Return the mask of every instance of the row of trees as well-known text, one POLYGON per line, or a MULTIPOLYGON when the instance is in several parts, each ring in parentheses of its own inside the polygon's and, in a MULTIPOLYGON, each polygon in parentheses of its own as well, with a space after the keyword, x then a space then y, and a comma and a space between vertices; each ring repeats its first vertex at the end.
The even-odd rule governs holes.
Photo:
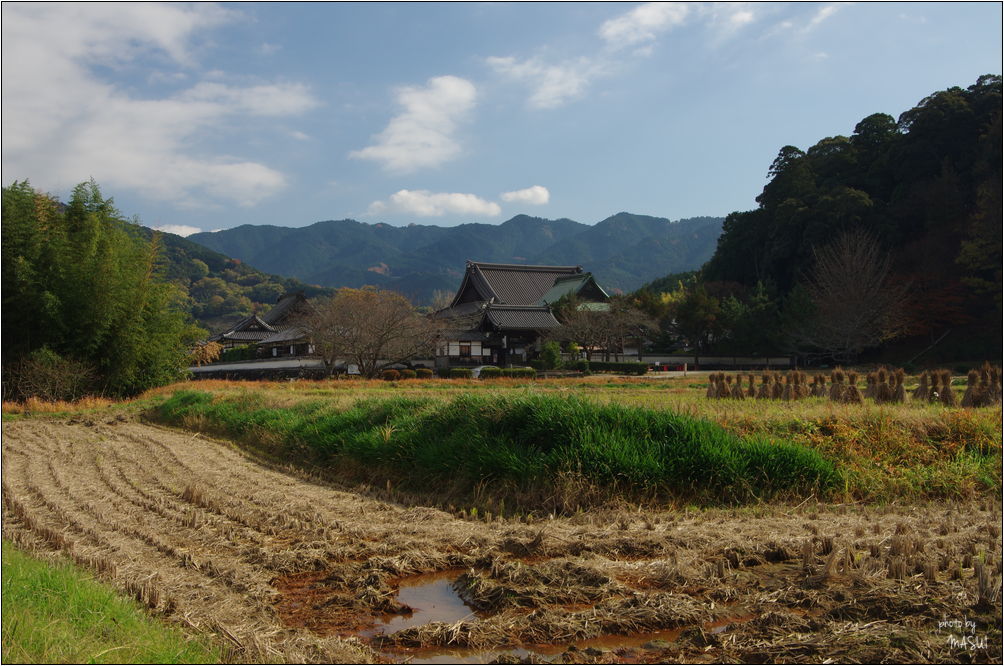
POLYGON ((179 378, 186 364, 189 346, 206 332, 188 322, 179 291, 163 279, 158 266, 161 246, 158 234, 146 239, 138 226, 123 218, 93 181, 77 185, 67 205, 46 194, 35 191, 26 180, 3 189, 2 280, 2 347, 5 399, 19 399, 33 394, 53 399, 72 399, 91 392, 122 397, 179 378))

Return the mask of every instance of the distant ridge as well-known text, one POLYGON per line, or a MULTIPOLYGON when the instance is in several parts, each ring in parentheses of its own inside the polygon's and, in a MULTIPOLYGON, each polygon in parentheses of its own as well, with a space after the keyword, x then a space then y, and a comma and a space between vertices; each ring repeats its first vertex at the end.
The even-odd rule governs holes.
POLYGON ((418 304, 430 303, 436 291, 452 292, 458 285, 467 260, 501 263, 580 265, 592 272, 606 289, 629 291, 665 274, 696 269, 713 255, 724 218, 698 217, 673 222, 668 219, 622 212, 589 226, 566 218, 553 220, 520 214, 498 225, 474 223, 450 227, 415 224, 403 227, 363 223, 350 219, 322 221, 302 228, 244 225, 223 231, 190 235, 187 239, 271 273, 292 277, 307 283, 335 287, 358 287, 369 284, 399 291, 418 304))

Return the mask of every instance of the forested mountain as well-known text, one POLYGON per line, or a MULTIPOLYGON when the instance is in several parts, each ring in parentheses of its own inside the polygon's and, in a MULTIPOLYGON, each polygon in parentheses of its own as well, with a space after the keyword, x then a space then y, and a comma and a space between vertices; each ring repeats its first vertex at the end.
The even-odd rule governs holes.
POLYGON ((672 222, 666 219, 620 213, 591 226, 566 219, 551 220, 519 215, 499 225, 468 224, 452 227, 413 225, 402 227, 345 220, 320 222, 303 228, 246 225, 219 232, 194 234, 188 239, 267 271, 292 276, 311 284, 357 287, 369 284, 402 292, 418 304, 430 302, 435 291, 452 291, 458 286, 467 259, 503 263, 541 263, 580 265, 596 274, 601 284, 610 289, 630 290, 667 272, 693 269, 711 257, 723 218, 704 217, 672 222))
MULTIPOLYGON (((179 287, 182 294, 184 308, 200 326, 212 332, 218 331, 236 319, 249 315, 252 311, 265 312, 286 292, 302 290, 308 298, 320 295, 331 295, 335 290, 305 284, 296 279, 267 274, 237 259, 233 259, 174 234, 161 233, 158 269, 163 278, 179 287)), ((147 240, 155 233, 147 228, 131 224, 132 232, 147 240)))
MULTIPOLYGON (((850 328, 849 320, 880 301, 888 304, 888 330, 876 332, 869 344, 888 344, 892 339, 929 341, 954 330, 960 353, 982 354, 984 348, 999 358, 1001 328, 1002 200, 1001 77, 986 75, 966 89, 955 87, 934 93, 895 119, 881 112, 857 122, 852 135, 826 137, 805 151, 793 146, 783 146, 769 170, 769 182, 757 198, 758 208, 728 215, 715 252, 690 290, 704 323, 692 340, 741 352, 747 347, 782 349, 826 348, 820 341, 797 335, 796 318, 809 317, 816 328, 831 324, 850 328), (734 331, 744 327, 728 320, 741 320, 751 308, 758 310, 758 330, 767 327, 777 332, 768 340, 744 341, 734 331), (828 269, 824 257, 836 259, 828 269)), ((886 315, 876 310, 873 321, 886 315)))

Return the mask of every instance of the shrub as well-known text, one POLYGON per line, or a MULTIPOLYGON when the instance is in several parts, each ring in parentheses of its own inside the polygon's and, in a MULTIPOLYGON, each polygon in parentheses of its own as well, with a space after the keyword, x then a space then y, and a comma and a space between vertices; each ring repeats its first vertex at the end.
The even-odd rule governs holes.
POLYGON ((257 347, 252 344, 224 350, 219 356, 219 360, 223 362, 228 362, 248 360, 253 360, 257 358, 257 347))
POLYGON ((558 368, 561 364, 561 352, 559 344, 555 341, 548 341, 543 344, 541 350, 540 359, 544 370, 549 370, 558 368))
POLYGON ((401 378, 401 374, 398 370, 394 369, 384 369, 380 374, 381 379, 388 381, 393 381, 397 380, 401 378))
POLYGON ((417 378, 421 379, 425 379, 432 378, 434 373, 432 369, 426 368, 417 368, 415 371, 417 378))
POLYGON ((467 368, 449 368, 449 376, 451 379, 466 378, 468 379, 472 378, 472 373, 471 369, 467 368))
POLYGON ((501 377, 520 378, 530 378, 532 379, 536 377, 536 370, 531 367, 520 367, 516 368, 511 368, 501 369, 501 377))
POLYGON ((32 397, 47 401, 75 401, 87 394, 97 380, 97 372, 87 363, 62 356, 46 347, 34 351, 16 363, 5 373, 4 384, 5 399, 23 400, 32 397))
POLYGON ((587 369, 594 372, 610 372, 624 374, 644 375, 649 369, 648 364, 637 362, 625 362, 579 361, 577 365, 584 363, 587 369))
POLYGON ((414 379, 418 376, 416 370, 408 369, 402 369, 400 372, 401 379, 414 379))
POLYGON ((484 379, 491 379, 500 377, 502 372, 500 368, 495 366, 484 366, 480 372, 479 378, 484 379))

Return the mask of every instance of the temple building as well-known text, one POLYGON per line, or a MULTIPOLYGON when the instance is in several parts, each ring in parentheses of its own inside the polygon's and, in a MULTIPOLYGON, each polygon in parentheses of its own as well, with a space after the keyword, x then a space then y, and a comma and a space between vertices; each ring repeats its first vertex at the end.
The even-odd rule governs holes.
POLYGON ((435 317, 447 320, 447 327, 441 335, 436 356, 436 367, 458 367, 484 365, 496 365, 502 367, 525 364, 539 353, 542 335, 561 326, 551 308, 562 297, 574 297, 586 307, 605 308, 610 297, 581 266, 542 266, 488 263, 468 261, 464 277, 450 306, 436 313, 435 317))

